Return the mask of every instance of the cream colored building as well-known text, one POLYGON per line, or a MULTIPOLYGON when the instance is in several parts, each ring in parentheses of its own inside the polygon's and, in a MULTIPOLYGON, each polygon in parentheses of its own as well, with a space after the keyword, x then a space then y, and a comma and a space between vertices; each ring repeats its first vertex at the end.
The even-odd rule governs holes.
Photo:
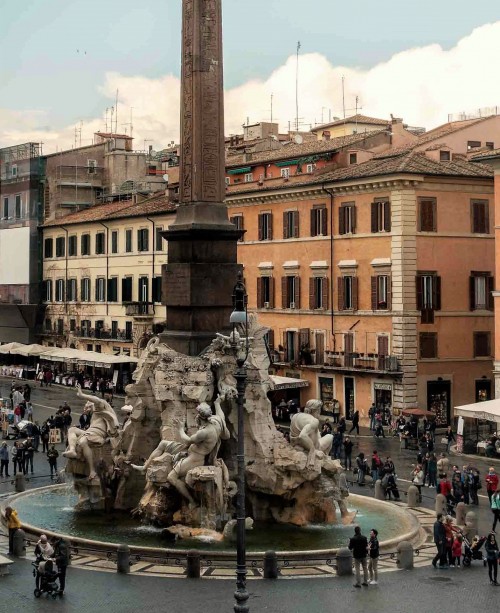
POLYGON ((139 203, 131 201, 109 203, 71 214, 61 219, 46 222, 43 227, 43 266, 42 301, 47 305, 43 329, 42 344, 135 356, 146 343, 153 332, 160 331, 165 323, 165 308, 162 304, 162 267, 167 261, 167 244, 160 235, 175 218, 175 207, 163 194, 139 203))

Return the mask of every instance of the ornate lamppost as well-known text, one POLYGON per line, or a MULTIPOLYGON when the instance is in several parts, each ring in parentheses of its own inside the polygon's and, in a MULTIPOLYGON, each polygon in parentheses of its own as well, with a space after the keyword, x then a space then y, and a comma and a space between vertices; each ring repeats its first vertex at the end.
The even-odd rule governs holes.
POLYGON ((247 376, 246 361, 249 352, 248 333, 248 318, 247 305, 248 299, 245 286, 240 272, 232 294, 233 310, 230 319, 233 329, 231 336, 231 343, 236 357, 237 367, 235 374, 237 394, 238 422, 237 456, 238 478, 237 507, 237 560, 235 602, 234 609, 235 613, 249 613, 248 600, 249 596, 246 585, 246 544, 245 521, 246 514, 245 491, 245 457, 244 428, 245 394, 247 376), (244 328, 244 339, 240 339, 236 327, 241 324, 244 328))

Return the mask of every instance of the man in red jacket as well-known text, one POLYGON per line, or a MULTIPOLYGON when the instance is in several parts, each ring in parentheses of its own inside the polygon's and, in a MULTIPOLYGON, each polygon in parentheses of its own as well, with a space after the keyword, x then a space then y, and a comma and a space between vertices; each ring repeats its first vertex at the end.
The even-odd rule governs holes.
POLYGON ((492 496, 496 491, 498 487, 499 482, 499 478, 495 471, 494 467, 490 467, 489 470, 488 475, 485 477, 486 487, 490 505, 491 505, 491 500, 492 496))
POLYGON ((448 501, 452 498, 451 494, 452 490, 452 486, 446 474, 442 474, 437 486, 437 493, 445 496, 448 501))

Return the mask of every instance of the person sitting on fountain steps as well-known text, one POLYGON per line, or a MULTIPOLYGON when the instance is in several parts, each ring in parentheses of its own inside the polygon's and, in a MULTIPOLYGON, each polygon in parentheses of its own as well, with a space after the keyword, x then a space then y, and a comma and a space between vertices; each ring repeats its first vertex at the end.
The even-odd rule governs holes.
POLYGON ((108 402, 96 396, 87 395, 83 394, 80 385, 77 385, 77 396, 87 400, 85 408, 92 411, 90 422, 90 426, 85 430, 75 426, 69 428, 68 433, 68 448, 62 455, 71 459, 77 459, 80 451, 89 467, 89 481, 97 476, 92 451, 89 444, 98 445, 103 445, 110 438, 112 443, 118 443, 118 433, 119 423, 114 411, 108 402))

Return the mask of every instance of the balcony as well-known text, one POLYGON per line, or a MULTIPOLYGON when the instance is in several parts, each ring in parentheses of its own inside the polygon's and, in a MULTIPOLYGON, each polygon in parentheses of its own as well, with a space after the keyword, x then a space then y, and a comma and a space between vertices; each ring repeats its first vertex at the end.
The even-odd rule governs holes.
POLYGON ((132 342, 132 332, 128 333, 119 329, 115 331, 98 328, 90 328, 84 327, 82 328, 76 328, 71 334, 77 337, 84 338, 102 340, 108 340, 124 342, 132 342))
POLYGON ((126 307, 126 316, 131 317, 142 319, 152 319, 154 315, 154 302, 126 302, 122 304, 126 307))
MULTIPOLYGON (((402 374, 398 356, 391 355, 383 356, 375 354, 351 353, 325 351, 324 361, 320 363, 315 358, 314 352, 312 355, 312 362, 309 364, 295 364, 301 366, 315 370, 318 369, 329 369, 337 371, 344 371, 402 374)), ((280 351, 280 358, 278 364, 289 365, 290 361, 286 359, 286 355, 280 351)))
POLYGON ((98 187, 102 187, 103 175, 103 167, 72 166, 66 165, 61 165, 55 168, 55 179, 56 185, 83 188, 98 187))

